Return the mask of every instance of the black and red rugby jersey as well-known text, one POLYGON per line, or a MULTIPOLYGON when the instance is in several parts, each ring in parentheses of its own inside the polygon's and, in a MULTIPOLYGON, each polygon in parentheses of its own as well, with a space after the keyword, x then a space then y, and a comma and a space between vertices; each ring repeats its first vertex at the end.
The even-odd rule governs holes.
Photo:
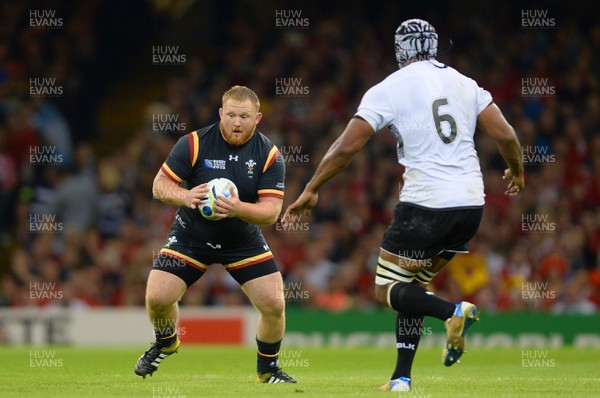
MULTIPOLYGON (((283 158, 278 149, 268 138, 257 130, 249 141, 240 146, 233 146, 227 143, 221 135, 219 123, 214 124, 181 137, 172 149, 161 169, 169 178, 178 183, 184 183, 188 189, 216 178, 228 178, 236 184, 241 201, 255 203, 260 197, 269 196, 283 198, 284 192, 285 166, 283 158)), ((180 206, 177 211, 172 228, 188 234, 202 242, 211 242, 234 243, 260 232, 260 228, 237 218, 229 218, 217 221, 210 221, 201 216, 198 210, 180 206)))

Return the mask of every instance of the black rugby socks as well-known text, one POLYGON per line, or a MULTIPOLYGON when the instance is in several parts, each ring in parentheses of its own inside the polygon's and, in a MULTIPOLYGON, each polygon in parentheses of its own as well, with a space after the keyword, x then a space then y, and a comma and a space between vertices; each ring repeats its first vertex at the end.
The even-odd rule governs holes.
POLYGON ((434 317, 444 321, 453 315, 455 308, 455 304, 439 298, 430 291, 419 285, 411 283, 398 282, 393 285, 390 292, 390 304, 395 310, 407 315, 420 316, 424 315, 434 317))
POLYGON ((277 342, 273 343, 267 343, 263 342, 256 338, 257 348, 257 373, 261 374, 269 371, 272 366, 278 366, 278 358, 279 352, 281 345, 281 340, 277 342))
POLYGON ((407 315, 398 311, 396 321, 397 360, 395 369, 391 379, 392 380, 402 377, 410 378, 412 365, 423 329, 424 317, 407 315))
POLYGON ((170 320, 155 320, 153 325, 157 344, 162 347, 166 348, 172 346, 177 340, 176 321, 170 320))

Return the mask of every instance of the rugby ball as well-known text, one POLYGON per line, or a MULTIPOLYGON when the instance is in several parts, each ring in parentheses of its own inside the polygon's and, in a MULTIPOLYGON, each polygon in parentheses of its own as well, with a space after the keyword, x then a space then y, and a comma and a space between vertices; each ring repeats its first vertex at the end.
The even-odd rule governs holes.
POLYGON ((212 221, 222 220, 218 217, 217 217, 213 207, 218 195, 221 195, 227 198, 231 196, 230 189, 232 186, 237 196, 238 192, 236 185, 230 180, 226 178, 216 178, 208 182, 209 193, 204 199, 203 197, 197 207, 201 215, 205 218, 212 221))

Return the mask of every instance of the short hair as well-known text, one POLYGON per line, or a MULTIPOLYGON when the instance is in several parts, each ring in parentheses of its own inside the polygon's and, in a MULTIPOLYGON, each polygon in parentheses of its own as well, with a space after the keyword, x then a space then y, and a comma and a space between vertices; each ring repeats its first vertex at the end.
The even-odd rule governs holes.
POLYGON ((249 99, 255 106, 257 113, 260 108, 260 101, 257 95, 254 91, 249 88, 245 86, 235 85, 225 92, 222 97, 222 104, 224 105, 227 100, 230 99, 240 102, 243 102, 249 99))

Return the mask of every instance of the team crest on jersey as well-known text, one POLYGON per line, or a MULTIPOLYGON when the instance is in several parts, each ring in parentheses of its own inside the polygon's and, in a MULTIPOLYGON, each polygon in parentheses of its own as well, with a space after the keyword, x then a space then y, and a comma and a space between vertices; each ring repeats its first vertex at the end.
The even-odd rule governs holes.
POLYGON ((251 159, 246 162, 245 163, 247 167, 247 173, 250 177, 254 175, 254 167, 255 167, 257 163, 252 159, 251 159))
POLYGON ((211 160, 207 159, 204 159, 204 167, 210 169, 225 169, 226 167, 226 161, 224 160, 215 159, 211 160))
POLYGON ((177 243, 177 238, 175 236, 171 236, 167 239, 167 243, 163 246, 166 247, 170 247, 171 244, 176 243, 177 243))

